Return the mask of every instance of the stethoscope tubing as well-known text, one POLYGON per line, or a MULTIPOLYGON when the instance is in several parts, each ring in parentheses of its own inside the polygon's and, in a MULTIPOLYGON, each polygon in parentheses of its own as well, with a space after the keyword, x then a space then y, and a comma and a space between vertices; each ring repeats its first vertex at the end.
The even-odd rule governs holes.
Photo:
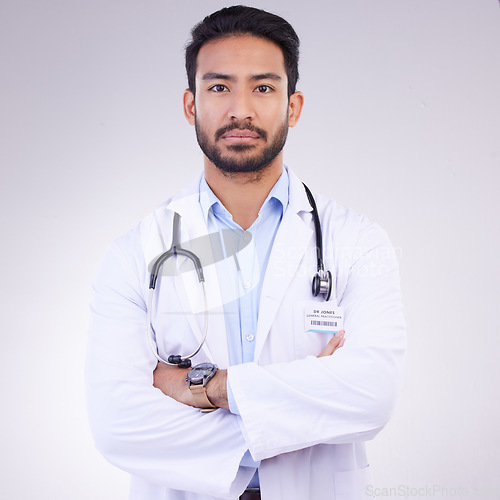
POLYGON ((153 302, 154 288, 150 288, 147 313, 147 327, 148 329, 147 334, 150 347, 157 360, 168 365, 178 365, 182 362, 188 360, 198 354, 205 342, 208 330, 208 306, 204 281, 200 281, 202 289, 204 314, 204 323, 202 337, 197 349, 187 356, 179 356, 180 362, 171 362, 162 358, 158 353, 157 349, 157 345, 153 337, 155 334, 152 327, 152 321, 151 314, 153 302))

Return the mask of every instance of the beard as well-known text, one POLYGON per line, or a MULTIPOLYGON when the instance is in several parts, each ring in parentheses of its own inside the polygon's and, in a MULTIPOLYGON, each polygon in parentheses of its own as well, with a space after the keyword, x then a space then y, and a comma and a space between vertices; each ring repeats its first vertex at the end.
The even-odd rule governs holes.
POLYGON ((235 122, 225 126, 217 130, 214 137, 214 141, 210 142, 208 136, 202 129, 195 116, 195 128, 197 141, 202 151, 209 160, 220 170, 226 174, 259 172, 265 169, 278 155, 282 150, 286 142, 288 131, 288 118, 285 119, 277 133, 271 138, 271 142, 267 144, 268 135, 266 131, 253 125, 251 122, 235 122), (224 156, 217 142, 224 134, 234 129, 247 130, 257 133, 266 143, 265 148, 259 153, 251 154, 257 146, 246 144, 238 144, 226 146, 228 150, 240 154, 234 155, 224 156))

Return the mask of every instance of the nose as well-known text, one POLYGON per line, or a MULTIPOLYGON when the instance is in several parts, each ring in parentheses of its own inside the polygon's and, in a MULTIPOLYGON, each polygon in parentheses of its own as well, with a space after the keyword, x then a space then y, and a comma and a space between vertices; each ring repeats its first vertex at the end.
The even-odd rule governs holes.
POLYGON ((253 107, 251 96, 248 92, 240 91, 233 91, 231 95, 230 106, 228 112, 229 117, 231 121, 251 121, 255 116, 255 111, 253 107))

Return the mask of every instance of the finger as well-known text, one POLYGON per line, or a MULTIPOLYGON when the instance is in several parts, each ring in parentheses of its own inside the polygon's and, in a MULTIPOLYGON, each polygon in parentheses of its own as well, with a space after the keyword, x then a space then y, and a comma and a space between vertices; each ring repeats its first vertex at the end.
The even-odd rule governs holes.
POLYGON ((331 355, 339 348, 343 346, 344 336, 345 332, 343 330, 336 333, 330 340, 323 350, 317 357, 323 357, 331 355))
POLYGON ((332 337, 323 350, 318 356, 319 357, 323 357, 328 356, 334 353, 340 341, 340 339, 335 337, 332 337))

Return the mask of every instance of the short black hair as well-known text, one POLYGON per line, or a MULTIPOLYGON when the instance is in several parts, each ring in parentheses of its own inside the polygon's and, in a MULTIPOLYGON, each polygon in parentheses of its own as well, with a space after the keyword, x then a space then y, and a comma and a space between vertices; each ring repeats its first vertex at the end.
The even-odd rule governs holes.
POLYGON ((279 46, 283 53, 288 82, 288 97, 294 93, 299 76, 298 65, 300 41, 293 27, 281 17, 253 7, 239 5, 224 8, 206 17, 191 30, 191 39, 186 47, 185 54, 185 62, 189 89, 195 94, 195 78, 198 54, 203 45, 213 40, 240 35, 250 35, 268 40, 279 46))

